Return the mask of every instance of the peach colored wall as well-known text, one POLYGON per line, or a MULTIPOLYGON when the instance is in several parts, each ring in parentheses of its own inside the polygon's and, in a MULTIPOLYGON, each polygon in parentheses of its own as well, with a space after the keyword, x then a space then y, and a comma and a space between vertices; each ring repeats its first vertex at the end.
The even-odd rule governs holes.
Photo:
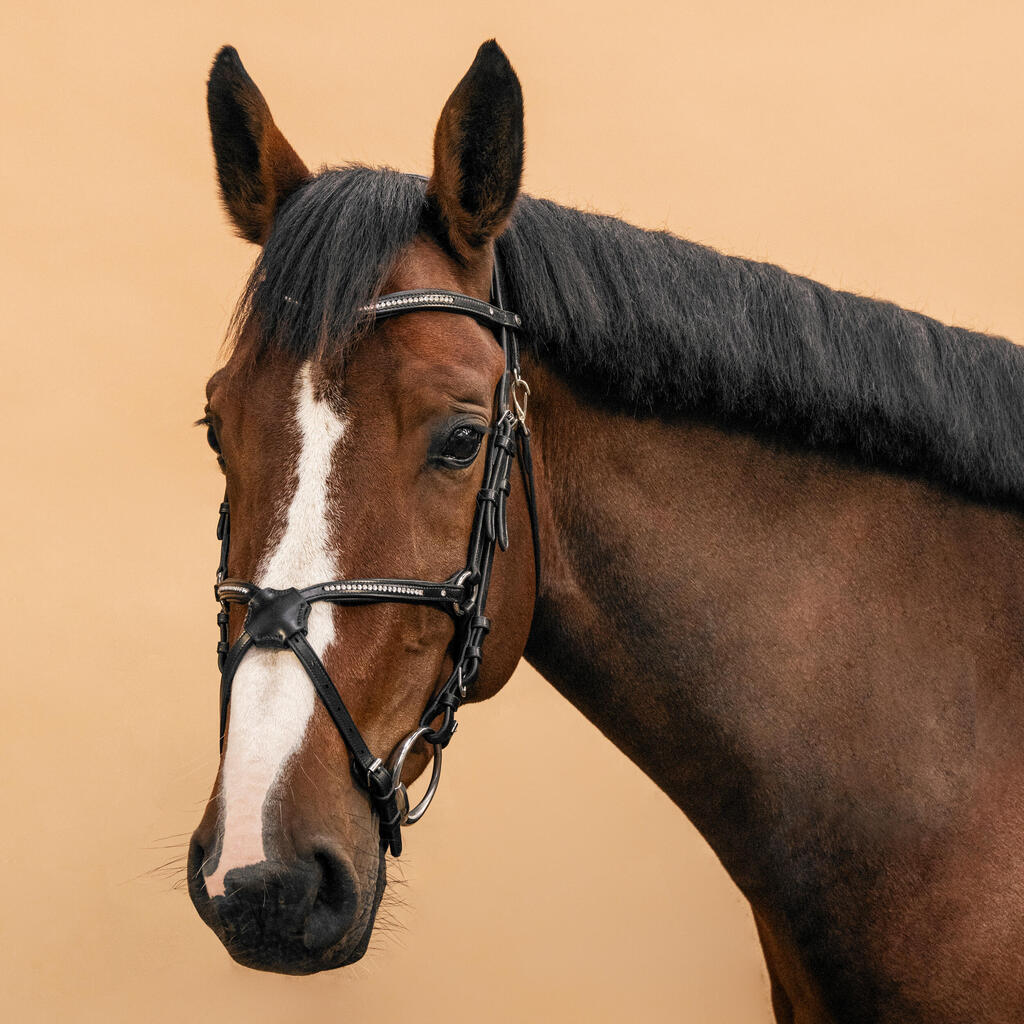
POLYGON ((7 1020, 279 1022, 301 1020, 767 1022, 767 984, 747 907, 701 839, 657 789, 526 667, 495 702, 467 710, 435 809, 409 837, 399 885, 366 961, 352 969, 306 980, 260 975, 233 965, 176 885, 185 837, 197 820, 215 769, 214 521, 221 480, 192 422, 252 250, 231 236, 216 203, 203 102, 206 67, 220 43, 235 43, 296 148, 311 164, 357 160, 427 171, 433 122, 481 40, 495 34, 521 74, 527 105, 529 191, 625 217, 981 329, 1024 339, 1024 113, 1019 45, 1024 16, 1020 3, 579 2, 326 4, 244 2, 152 3, 9 3, 0 16, 4 97, 0 269, 4 355, 0 383, 5 495, 0 507, 2 652, 0 1010, 7 1020), (547 786, 553 776, 572 797, 570 821, 560 819, 547 786))

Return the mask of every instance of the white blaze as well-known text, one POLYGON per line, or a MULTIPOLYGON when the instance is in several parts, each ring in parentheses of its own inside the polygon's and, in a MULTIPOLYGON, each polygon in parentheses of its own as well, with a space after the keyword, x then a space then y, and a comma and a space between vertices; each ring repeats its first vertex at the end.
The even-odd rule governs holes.
MULTIPOLYGON (((263 842, 263 804, 289 758, 299 749, 315 707, 315 689, 293 652, 253 648, 243 657, 232 685, 229 726, 221 780, 223 842, 216 868, 205 879, 210 897, 224 894, 224 876, 229 870, 266 860, 263 842)), ((337 577, 337 566, 328 546, 327 491, 334 449, 346 426, 326 402, 315 399, 310 362, 306 362, 297 375, 295 419, 300 431, 301 449, 296 469, 297 482, 281 538, 270 558, 265 557, 254 580, 260 587, 300 588, 337 577)), ((329 603, 313 603, 308 622, 308 641, 321 658, 334 639, 334 624, 329 603)))

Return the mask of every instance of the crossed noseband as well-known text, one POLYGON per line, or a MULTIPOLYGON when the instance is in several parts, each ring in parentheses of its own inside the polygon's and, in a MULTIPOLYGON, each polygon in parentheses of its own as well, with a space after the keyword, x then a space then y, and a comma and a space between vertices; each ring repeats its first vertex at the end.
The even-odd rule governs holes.
POLYGON ((505 368, 496 393, 496 420, 492 428, 465 567, 443 582, 374 578, 336 580, 300 589, 260 588, 250 582, 226 578, 229 552, 230 516, 227 498, 221 505, 217 533, 222 545, 214 595, 220 603, 218 665, 221 672, 220 737, 223 746, 233 677, 250 648, 290 649, 302 665, 349 750, 354 777, 366 791, 379 820, 381 844, 397 857, 402 851, 401 826, 419 821, 435 794, 440 777, 442 753, 457 728, 455 714, 480 670, 483 641, 492 626, 485 610, 496 546, 505 551, 508 545, 506 508, 512 464, 518 457, 531 521, 536 580, 539 587, 539 551, 530 437, 525 421, 528 387, 520 374, 518 347, 513 332, 521 326, 520 317, 504 309, 496 256, 490 303, 451 291, 423 289, 386 294, 361 310, 377 321, 415 311, 435 311, 470 316, 492 329, 505 357, 505 368), (390 602, 433 606, 449 614, 455 621, 453 672, 427 705, 416 728, 399 743, 386 763, 371 752, 322 662, 307 639, 307 625, 312 604, 319 601, 348 605, 390 602), (432 775, 425 796, 412 808, 401 776, 406 757, 419 740, 433 747, 432 775), (243 631, 232 646, 228 641, 228 604, 247 605, 243 631))

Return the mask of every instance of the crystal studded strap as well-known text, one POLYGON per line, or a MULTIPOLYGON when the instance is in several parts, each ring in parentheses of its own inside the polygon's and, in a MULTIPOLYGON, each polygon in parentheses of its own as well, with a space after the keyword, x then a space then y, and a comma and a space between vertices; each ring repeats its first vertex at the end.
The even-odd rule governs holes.
POLYGON ((519 315, 502 308, 498 305, 456 292, 436 289, 418 289, 391 293, 360 308, 363 314, 378 320, 417 311, 440 311, 468 315, 481 322, 492 326, 516 329, 522 325, 519 315))
POLYGON ((260 589, 253 584, 240 580, 228 579, 217 583, 215 587, 215 594, 218 600, 223 603, 228 602, 245 604, 260 589))
POLYGON ((310 602, 322 600, 340 604, 391 602, 423 604, 437 604, 454 607, 460 604, 466 596, 465 587, 452 581, 434 582, 400 579, 352 579, 332 581, 306 588, 301 591, 303 598, 310 602))
MULTIPOLYGON (((466 600, 467 588, 456 581, 459 575, 447 581, 436 582, 402 579, 361 579, 337 580, 311 586, 300 591, 302 597, 306 602, 325 601, 340 604, 355 604, 391 602, 440 605, 454 610, 466 600)), ((216 585, 217 598, 222 602, 246 604, 260 589, 249 582, 230 579, 216 585)))

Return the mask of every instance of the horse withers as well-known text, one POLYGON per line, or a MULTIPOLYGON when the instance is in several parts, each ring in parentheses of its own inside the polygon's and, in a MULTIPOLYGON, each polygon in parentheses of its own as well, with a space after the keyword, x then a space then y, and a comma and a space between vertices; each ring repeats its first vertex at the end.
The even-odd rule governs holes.
POLYGON ((239 234, 262 247, 237 313, 230 359, 208 382, 205 424, 225 473, 230 526, 222 577, 250 590, 219 592, 228 676, 220 771, 190 852, 189 889, 198 911, 242 964, 305 974, 353 962, 364 953, 385 883, 387 851, 411 817, 405 790, 447 743, 458 702, 491 697, 524 656, 656 782, 697 825, 753 907, 779 1021, 1014 1022, 1024 1008, 1024 711, 1022 554, 1024 550, 1024 355, 1012 345, 661 234, 519 195, 524 124, 519 82, 500 48, 487 42, 441 112, 430 179, 355 166, 310 173, 281 133, 233 49, 221 50, 209 78, 209 113, 222 200, 239 234), (374 315, 394 293, 454 295, 521 316, 521 328, 503 341, 501 320, 419 304, 397 316, 374 315), (368 585, 461 587, 435 600, 365 589, 368 585), (460 574, 491 543, 487 577, 460 574), (342 601, 320 586, 355 584, 342 601), (505 303, 492 291, 496 259, 505 303), (532 435, 532 461, 515 433, 532 435))

